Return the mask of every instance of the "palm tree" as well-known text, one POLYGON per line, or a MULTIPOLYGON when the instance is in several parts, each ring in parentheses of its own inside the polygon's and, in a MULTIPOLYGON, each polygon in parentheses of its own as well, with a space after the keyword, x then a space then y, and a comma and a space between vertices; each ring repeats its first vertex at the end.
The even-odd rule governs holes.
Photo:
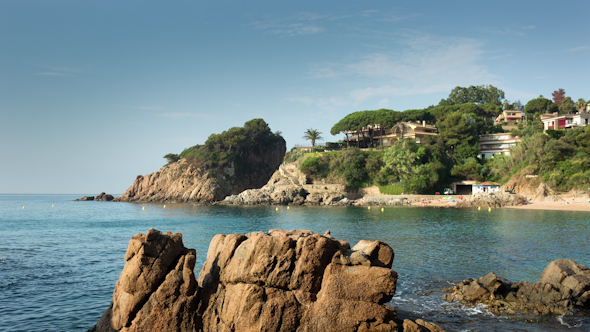
POLYGON ((323 140, 323 137, 320 135, 323 134, 316 129, 312 129, 310 128, 309 130, 308 128, 304 134, 303 138, 307 140, 311 140, 312 146, 313 147, 315 147, 315 141, 318 140, 323 140))

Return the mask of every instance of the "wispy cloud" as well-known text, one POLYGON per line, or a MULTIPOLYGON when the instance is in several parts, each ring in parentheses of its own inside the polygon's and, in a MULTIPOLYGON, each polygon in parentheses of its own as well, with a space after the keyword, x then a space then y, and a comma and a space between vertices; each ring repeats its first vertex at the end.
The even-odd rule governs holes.
POLYGON ((485 53, 483 49, 484 44, 478 40, 466 38, 444 38, 435 36, 414 34, 398 41, 399 45, 398 51, 368 54, 348 62, 336 62, 313 64, 308 74, 313 79, 319 78, 329 80, 344 77, 354 77, 360 86, 338 96, 319 98, 300 96, 289 98, 294 102, 302 102, 308 104, 314 104, 320 107, 334 107, 340 105, 351 105, 374 98, 380 98, 374 102, 381 106, 389 103, 390 97, 396 97, 444 92, 448 92, 457 85, 467 86, 477 84, 497 84, 499 78, 490 72, 480 63, 485 53))
POLYGON ((110 106, 120 108, 149 111, 162 111, 166 110, 166 108, 161 106, 149 105, 144 105, 134 106, 128 105, 114 104, 110 104, 110 106))
POLYGON ((295 13, 287 17, 273 17, 257 18, 252 20, 251 25, 254 29, 261 30, 271 34, 293 36, 318 34, 328 30, 327 26, 332 22, 346 22, 350 19, 355 20, 353 24, 358 24, 358 18, 367 22, 376 21, 380 21, 396 23, 410 19, 413 19, 420 16, 420 14, 410 13, 412 14, 404 14, 398 11, 390 11, 367 10, 359 12, 344 12, 336 14, 332 13, 328 14, 309 12, 301 12, 295 13))
POLYGON ((157 106, 132 106, 132 108, 140 110, 158 111, 164 110, 165 108, 157 106))
POLYGON ((299 12, 289 17, 281 18, 269 18, 269 17, 262 19, 254 20, 250 23, 255 29, 264 31, 271 34, 292 36, 299 35, 307 35, 316 34, 324 31, 326 29, 321 24, 320 20, 326 19, 326 16, 315 13, 305 12, 299 12))
POLYGON ((45 76, 66 77, 70 77, 78 75, 83 73, 84 72, 76 68, 65 66, 37 66, 45 69, 42 71, 34 73, 37 75, 45 76))
POLYGON ((491 34, 500 35, 508 35, 525 36, 527 30, 535 29, 535 26, 531 25, 527 26, 522 26, 510 25, 512 26, 496 27, 486 27, 479 29, 483 32, 491 34))
POLYGON ((65 77, 69 77, 73 75, 71 75, 62 73, 54 72, 37 72, 36 75, 47 76, 54 76, 65 77))
POLYGON ((587 45, 585 46, 576 47, 565 50, 565 52, 576 52, 581 51, 590 50, 590 46, 587 45))
POLYGON ((198 113, 184 112, 167 112, 165 113, 161 113, 156 115, 159 117, 172 118, 177 119, 196 118, 209 119, 213 117, 209 114, 198 113))

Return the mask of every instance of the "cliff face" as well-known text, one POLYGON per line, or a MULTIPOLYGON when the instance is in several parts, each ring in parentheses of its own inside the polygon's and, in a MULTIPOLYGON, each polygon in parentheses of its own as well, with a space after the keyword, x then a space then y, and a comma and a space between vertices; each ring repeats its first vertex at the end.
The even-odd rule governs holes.
POLYGON ((113 301, 91 332, 140 331, 216 331, 220 332, 261 331, 309 332, 314 331, 367 331, 444 332, 439 326, 420 320, 403 320, 398 317, 395 309, 384 305, 393 297, 396 288, 397 274, 391 268, 395 253, 388 245, 379 241, 361 241, 352 248, 347 242, 334 239, 328 232, 324 236, 304 230, 289 231, 279 230, 241 234, 216 235, 211 242, 205 263, 197 280, 193 272, 196 256, 195 250, 183 248, 181 233, 165 233, 150 229, 147 233, 134 236, 125 255, 126 264, 113 294, 113 301))
POLYGON ((165 166, 153 173, 143 176, 139 175, 123 195, 117 197, 114 201, 137 202, 194 202, 207 203, 222 200, 227 196, 237 194, 245 190, 264 186, 279 166, 284 158, 286 147, 283 140, 283 144, 278 144, 275 148, 264 154, 251 154, 244 156, 243 161, 248 166, 232 165, 219 169, 207 169, 200 163, 194 160, 184 158, 165 166))

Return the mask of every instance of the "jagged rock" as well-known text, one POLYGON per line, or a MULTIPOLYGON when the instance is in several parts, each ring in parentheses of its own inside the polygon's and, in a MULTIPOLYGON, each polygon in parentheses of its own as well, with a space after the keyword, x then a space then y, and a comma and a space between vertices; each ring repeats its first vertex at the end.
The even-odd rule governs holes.
POLYGON ((512 283, 492 273, 478 279, 466 279, 458 285, 445 289, 450 294, 445 294, 443 298, 449 302, 457 301, 467 304, 486 303, 490 311, 497 314, 514 314, 519 313, 546 314, 564 314, 578 307, 590 308, 590 269, 570 259, 558 259, 548 264, 537 283, 523 282, 512 283))
POLYGON ((288 231, 275 229, 265 232, 243 234, 216 235, 211 242, 205 263, 197 281, 193 273, 196 254, 194 250, 183 247, 181 234, 162 233, 151 228, 147 233, 134 236, 130 242, 125 258, 127 262, 116 286, 111 305, 91 332, 141 331, 294 331, 302 332, 323 331, 403 331, 444 331, 437 325, 420 320, 412 321, 399 319, 394 308, 382 305, 393 298, 398 274, 391 269, 394 257, 392 248, 380 241, 361 241, 351 249, 347 241, 337 241, 328 232, 323 236, 307 230, 288 231))
POLYGON ((145 234, 137 234, 131 240, 125 256, 126 263, 115 288, 111 305, 103 315, 97 324, 91 331, 101 332, 120 331, 193 331, 195 324, 195 314, 198 294, 196 280, 194 274, 194 267, 196 260, 196 253, 194 249, 188 249, 183 246, 181 233, 169 233, 164 234, 152 228, 145 234))
POLYGON ((244 190, 263 187, 278 168, 284 157, 286 147, 284 141, 262 154, 249 154, 242 156, 244 164, 248 165, 247 171, 239 172, 234 167, 221 169, 212 169, 204 167, 202 163, 193 159, 182 158, 165 166, 153 173, 143 176, 139 174, 127 191, 115 199, 115 201, 135 202, 164 202, 168 201, 210 203, 221 200, 230 195, 236 195, 244 190))

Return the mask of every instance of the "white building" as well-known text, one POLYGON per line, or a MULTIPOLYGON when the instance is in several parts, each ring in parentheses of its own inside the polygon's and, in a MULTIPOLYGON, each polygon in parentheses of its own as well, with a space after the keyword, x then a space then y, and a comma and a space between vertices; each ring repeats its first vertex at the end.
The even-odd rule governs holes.
POLYGON ((500 190, 500 186, 502 186, 498 183, 492 182, 485 182, 478 184, 474 184, 472 187, 472 193, 474 194, 478 193, 493 192, 499 192, 500 190))
POLYGON ((559 115, 557 112, 552 114, 547 114, 541 115, 541 120, 543 123, 544 131, 551 129, 557 130, 562 129, 570 129, 575 128, 581 126, 587 126, 590 121, 590 113, 565 114, 559 115))
POLYGON ((499 133, 495 134, 489 134, 481 135, 478 146, 479 148, 479 152, 478 157, 482 159, 493 158, 494 155, 500 154, 509 155, 510 153, 509 148, 516 145, 520 142, 522 138, 512 133, 499 133))

